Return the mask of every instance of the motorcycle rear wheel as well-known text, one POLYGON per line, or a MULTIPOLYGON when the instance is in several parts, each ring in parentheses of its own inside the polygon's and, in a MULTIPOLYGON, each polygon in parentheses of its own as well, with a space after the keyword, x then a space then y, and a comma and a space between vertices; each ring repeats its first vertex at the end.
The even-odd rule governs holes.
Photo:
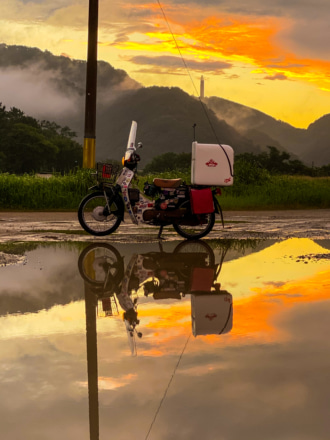
POLYGON ((194 240, 199 239, 207 235, 212 229, 214 225, 215 221, 215 213, 209 213, 211 214, 195 215, 190 215, 188 221, 187 217, 184 217, 175 223, 173 223, 173 227, 178 234, 183 237, 190 240, 194 240))
POLYGON ((184 254, 189 254, 193 256, 203 257, 203 264, 206 267, 213 267, 215 264, 215 256, 213 251, 211 247, 204 241, 198 240, 193 241, 184 241, 180 242, 178 246, 177 245, 173 252, 175 254, 183 254, 183 258, 185 258, 184 254))
POLYGON ((97 191, 88 195, 82 200, 78 209, 78 220, 85 231, 95 236, 104 236, 113 233, 119 226, 123 218, 124 212, 124 208, 119 203, 109 196, 106 197, 102 191, 97 191), (109 212, 108 204, 110 208, 109 212))

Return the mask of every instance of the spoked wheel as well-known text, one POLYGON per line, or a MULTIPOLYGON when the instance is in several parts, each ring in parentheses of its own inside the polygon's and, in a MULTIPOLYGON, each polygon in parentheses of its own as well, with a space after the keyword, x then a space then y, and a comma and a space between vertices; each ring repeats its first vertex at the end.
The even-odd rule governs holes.
POLYGON ((113 233, 119 226, 123 218, 124 210, 123 204, 120 204, 118 198, 115 202, 110 196, 106 196, 102 191, 97 191, 86 196, 80 204, 78 211, 78 219, 84 230, 93 235, 98 236, 104 236, 113 233))
MULTIPOLYGON (((208 214, 200 214, 202 215, 191 214, 184 217, 173 224, 175 231, 181 236, 187 239, 194 240, 199 239, 207 235, 212 229, 214 225, 215 221, 215 213, 208 214)), ((190 212, 190 205, 188 210, 186 211, 190 212)))
POLYGON ((110 245, 105 243, 95 244, 95 243, 86 247, 81 253, 78 260, 78 266, 81 277, 90 284, 97 286, 103 286, 107 282, 118 283, 122 278, 124 274, 124 264, 123 259, 117 249, 110 245))
POLYGON ((183 254, 182 257, 184 259, 186 255, 191 255, 195 257, 195 261, 199 257, 201 257, 206 268, 207 267, 213 267, 215 264, 215 256, 213 251, 211 247, 205 242, 200 240, 194 241, 184 241, 180 243, 174 250, 174 254, 183 254))

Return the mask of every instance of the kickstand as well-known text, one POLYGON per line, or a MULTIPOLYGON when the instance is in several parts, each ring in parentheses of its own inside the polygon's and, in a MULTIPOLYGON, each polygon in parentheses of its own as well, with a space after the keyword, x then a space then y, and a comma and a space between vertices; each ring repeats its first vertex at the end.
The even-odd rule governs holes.
POLYGON ((161 237, 161 236, 163 229, 164 226, 162 225, 161 224, 157 238, 160 240, 162 240, 165 238, 161 237))

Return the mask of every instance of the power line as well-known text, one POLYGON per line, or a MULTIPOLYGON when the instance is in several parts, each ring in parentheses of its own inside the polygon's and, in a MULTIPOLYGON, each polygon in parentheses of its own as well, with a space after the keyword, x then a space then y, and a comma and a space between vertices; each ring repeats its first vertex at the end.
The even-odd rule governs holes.
POLYGON ((168 27, 170 33, 172 37, 180 56, 185 68, 192 83, 193 87, 201 105, 209 124, 217 143, 225 154, 229 166, 230 174, 232 177, 234 176, 232 166, 230 160, 226 151, 219 141, 218 137, 213 125, 206 107, 198 93, 198 91, 191 74, 187 64, 182 54, 181 50, 173 32, 165 14, 164 10, 159 0, 156 0, 162 13, 165 21, 168 27))
POLYGON ((187 346, 191 336, 191 334, 189 334, 178 361, 175 367, 171 377, 168 384, 166 388, 163 396, 157 409, 153 420, 150 425, 149 430, 145 438, 145 440, 147 440, 149 436, 157 417, 162 405, 165 400, 166 396, 171 384, 177 370, 187 346))

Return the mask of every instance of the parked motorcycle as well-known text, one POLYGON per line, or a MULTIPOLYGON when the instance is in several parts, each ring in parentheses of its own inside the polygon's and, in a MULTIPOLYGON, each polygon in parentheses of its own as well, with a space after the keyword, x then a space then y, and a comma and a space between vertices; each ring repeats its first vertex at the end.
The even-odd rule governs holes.
POLYGON ((97 184, 89 189, 91 192, 81 201, 78 211, 78 219, 83 229, 94 236, 104 236, 115 232, 124 219, 125 210, 127 211, 133 224, 143 223, 160 227, 158 237, 160 238, 164 226, 172 225, 176 232, 181 236, 187 239, 198 239, 207 235, 213 228, 215 221, 215 214, 220 214, 223 226, 223 217, 221 208, 216 197, 221 193, 219 186, 231 185, 233 180, 233 155, 231 147, 219 145, 204 145, 193 142, 193 163, 202 163, 205 169, 201 168, 192 168, 192 185, 188 185, 180 179, 165 179, 155 178, 152 183, 146 182, 144 186, 144 196, 138 189, 133 187, 133 179, 137 170, 137 165, 140 160, 137 150, 142 147, 142 143, 135 144, 137 123, 133 120, 123 161, 122 170, 112 164, 97 163, 97 184), (215 159, 217 154, 223 154, 225 165, 221 169, 226 168, 224 177, 217 170, 219 159, 215 159), (198 153, 197 149, 204 154, 198 153))

